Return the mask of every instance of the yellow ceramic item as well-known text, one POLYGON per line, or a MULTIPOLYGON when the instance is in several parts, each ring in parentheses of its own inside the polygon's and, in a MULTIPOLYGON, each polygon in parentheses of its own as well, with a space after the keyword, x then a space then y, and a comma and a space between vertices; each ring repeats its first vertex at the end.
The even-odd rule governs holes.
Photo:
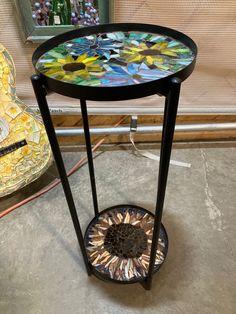
POLYGON ((17 97, 15 89, 15 68, 12 58, 4 46, 0 44, 0 198, 23 187, 39 177, 48 167, 51 162, 51 151, 45 129, 39 117, 28 109, 25 104, 17 97))

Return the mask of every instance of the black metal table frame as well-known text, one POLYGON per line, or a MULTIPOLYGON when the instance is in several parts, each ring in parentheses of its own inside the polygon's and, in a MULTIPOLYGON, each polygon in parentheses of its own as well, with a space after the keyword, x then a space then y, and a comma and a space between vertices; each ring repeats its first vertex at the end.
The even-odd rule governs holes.
MULTIPOLYGON (((151 289, 152 282, 154 271, 156 253, 161 225, 170 158, 178 106, 181 85, 182 81, 190 75, 193 70, 195 63, 195 60, 183 70, 176 74, 163 79, 141 84, 138 86, 131 86, 104 88, 102 93, 99 95, 99 88, 93 88, 94 93, 88 98, 91 100, 116 100, 137 98, 155 94, 160 94, 165 96, 165 103, 162 135, 160 157, 156 203, 153 234, 148 274, 144 281, 140 281, 147 290, 151 289), (110 90, 109 96, 104 95, 110 90)), ((36 74, 31 77, 32 83, 39 107, 45 126, 54 157, 60 177, 77 237, 82 253, 88 275, 92 274, 93 270, 89 263, 82 232, 66 171, 52 121, 46 97, 50 91, 59 93, 80 99, 80 104, 83 122, 89 170, 93 200, 94 212, 96 217, 99 213, 94 170, 88 117, 86 99, 84 96, 88 93, 89 87, 79 87, 65 83, 57 82, 40 74, 36 74), (66 91, 60 91, 64 86, 68 87, 66 91)), ((190 45, 196 56, 197 50, 196 45, 185 35, 170 29, 157 26, 142 24, 111 24, 91 27, 86 33, 93 33, 106 30, 108 27, 110 32, 119 25, 119 29, 125 30, 130 27, 136 30, 149 31, 157 32, 164 29, 168 35, 178 39, 183 40, 190 45)), ((35 65, 37 58, 47 50, 49 44, 56 45, 61 42, 74 37, 77 31, 73 31, 57 36, 40 46, 36 51, 33 57, 33 62, 35 65)), ((85 30, 80 30, 80 36, 84 36, 85 30)))

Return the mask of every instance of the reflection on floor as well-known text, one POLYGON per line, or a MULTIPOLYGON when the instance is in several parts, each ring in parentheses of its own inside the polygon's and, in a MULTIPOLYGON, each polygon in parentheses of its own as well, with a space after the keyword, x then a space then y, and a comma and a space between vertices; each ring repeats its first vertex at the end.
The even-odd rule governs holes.
MULTIPOLYGON (((48 193, 2 218, 0 224, 0 313, 33 313, 81 313, 128 313, 206 313, 218 313, 231 314, 236 312, 236 300, 235 296, 236 286, 236 216, 235 212, 236 198, 236 147, 225 147, 223 148, 202 148, 173 150, 172 159, 192 163, 191 169, 171 165, 169 175, 163 220, 169 236, 169 252, 165 263, 159 273, 155 275, 152 291, 145 291, 139 284, 129 285, 119 285, 100 281, 94 277, 87 278, 61 185, 48 193)), ((138 205, 153 211, 155 206, 158 166, 156 161, 135 156, 128 151, 107 151, 97 157, 94 162, 95 166, 99 204, 101 209, 118 204, 131 204, 138 205)), ((92 199, 87 164, 70 178, 71 185, 83 231, 93 216, 92 199)), ((81 153, 64 153, 65 160, 68 169, 82 156, 81 153)), ((0 202, 2 210, 4 201, 0 202)))

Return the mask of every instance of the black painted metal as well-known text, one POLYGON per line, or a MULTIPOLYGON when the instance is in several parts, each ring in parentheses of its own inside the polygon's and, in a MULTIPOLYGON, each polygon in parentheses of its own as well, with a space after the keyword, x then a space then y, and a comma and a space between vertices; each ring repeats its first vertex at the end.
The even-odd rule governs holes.
MULTIPOLYGON (((107 87, 83 86, 64 82, 48 77, 41 73, 40 74, 44 85, 46 89, 66 96, 81 99, 101 101, 124 100, 133 99, 152 95, 155 93, 159 93, 166 96, 171 86, 171 80, 173 77, 177 77, 183 81, 191 74, 194 68, 196 58, 187 66, 178 72, 163 78, 135 85, 123 86, 107 87)), ((189 37, 182 33, 172 29, 155 25, 130 23, 119 23, 115 24, 107 24, 87 27, 75 30, 56 36, 39 46, 35 51, 33 55, 33 64, 35 64, 42 54, 60 44, 76 37, 86 36, 92 34, 116 31, 138 31, 164 34, 182 42, 190 48, 196 56, 197 52, 197 46, 189 37)))
POLYGON ((86 144, 87 153, 88 163, 89 168, 90 178, 92 193, 93 200, 94 210, 95 215, 98 215, 98 205, 96 187, 94 170, 93 159, 92 153, 90 136, 89 125, 86 100, 82 99, 80 101, 82 117, 83 119, 84 132, 86 144))
MULTIPOLYGON (((160 231, 167 180, 173 138, 181 83, 192 73, 195 65, 196 57, 192 63, 180 71, 170 76, 160 79, 136 85, 116 87, 101 87, 81 86, 58 81, 41 74, 37 75, 33 75, 31 79, 52 149, 67 201, 74 226, 88 274, 92 273, 101 279, 110 280, 105 278, 91 267, 87 257, 85 246, 78 218, 60 150, 51 119, 46 98, 46 93, 55 92, 67 96, 80 99, 81 110, 83 119, 86 144, 88 160, 94 207, 95 217, 92 221, 98 216, 98 206, 93 163, 88 118, 86 104, 86 100, 108 101, 113 100, 122 100, 133 99, 155 94, 160 94, 166 97, 161 148, 156 206, 152 245, 148 275, 142 283, 146 289, 151 289, 153 275, 155 271, 155 259, 160 231)), ((175 30, 155 25, 127 23, 94 26, 78 29, 57 36, 44 43, 37 48, 33 56, 33 64, 35 65, 39 57, 44 53, 61 43, 74 38, 97 33, 117 31, 139 31, 165 34, 182 42, 190 48, 196 56, 197 52, 197 48, 194 42, 186 35, 175 30)))
POLYGON ((91 275, 91 270, 89 265, 86 251, 82 233, 78 217, 69 183, 61 153, 51 118, 50 112, 48 106, 46 96, 46 91, 42 84, 40 77, 37 75, 32 75, 31 80, 39 107, 45 126, 45 127, 57 167, 68 205, 73 223, 82 254, 88 275, 91 275))
POLYGON ((166 99, 165 106, 164 119, 163 128, 161 149, 159 169, 158 184, 157 198, 156 203, 155 220, 154 225, 152 247, 151 251, 149 268, 148 277, 146 283, 146 288, 151 290, 152 279, 154 267, 156 251, 158 242, 162 217, 165 195, 168 173, 170 159, 175 125, 176 118, 179 98, 181 82, 177 77, 172 80, 172 85, 168 95, 166 99))

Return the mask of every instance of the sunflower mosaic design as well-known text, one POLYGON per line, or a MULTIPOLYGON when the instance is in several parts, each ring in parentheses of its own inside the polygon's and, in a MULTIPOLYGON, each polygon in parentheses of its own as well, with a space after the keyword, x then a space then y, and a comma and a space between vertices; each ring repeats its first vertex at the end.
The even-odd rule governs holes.
POLYGON ((90 71, 95 75, 95 73, 100 73, 104 70, 100 65, 94 62, 98 59, 98 56, 92 57, 88 57, 86 53, 82 55, 75 58, 69 55, 64 58, 62 56, 57 58, 56 61, 52 60, 44 65, 45 69, 49 69, 45 71, 45 75, 50 76, 55 76, 56 78, 66 82, 66 81, 71 82, 71 81, 75 82, 79 82, 82 80, 90 78, 90 71))
MULTIPOLYGON (((148 45, 142 42, 140 43, 138 42, 134 45, 125 47, 121 54, 127 61, 128 63, 132 63, 136 62, 139 63, 144 63, 149 66, 156 65, 159 69, 167 70, 171 67, 168 64, 164 65, 166 62, 166 57, 173 57, 177 58, 179 52, 188 52, 188 48, 182 48, 181 51, 179 47, 175 48, 175 45, 171 45, 167 42, 163 42, 157 43, 153 45, 148 45)), ((170 58, 167 60, 170 61, 170 58)), ((178 45, 177 43, 174 44, 178 45)))
MULTIPOLYGON (((90 224, 85 234, 85 243, 89 261, 95 270, 109 279, 125 282, 133 282, 142 280, 147 276, 151 249, 154 220, 152 215, 145 210, 139 207, 118 206, 101 213, 99 217, 94 219, 90 224)), ((161 228, 155 262, 155 272, 159 269, 165 258, 167 253, 168 245, 167 235, 163 226, 161 228)))
POLYGON ((123 32, 118 32, 97 34, 76 38, 61 44, 42 55, 36 64, 36 69, 48 77, 73 84, 88 86, 99 86, 103 87, 133 85, 155 80, 171 75, 181 70, 191 63, 195 57, 191 49, 182 43, 170 37, 150 33, 134 32, 123 32))

